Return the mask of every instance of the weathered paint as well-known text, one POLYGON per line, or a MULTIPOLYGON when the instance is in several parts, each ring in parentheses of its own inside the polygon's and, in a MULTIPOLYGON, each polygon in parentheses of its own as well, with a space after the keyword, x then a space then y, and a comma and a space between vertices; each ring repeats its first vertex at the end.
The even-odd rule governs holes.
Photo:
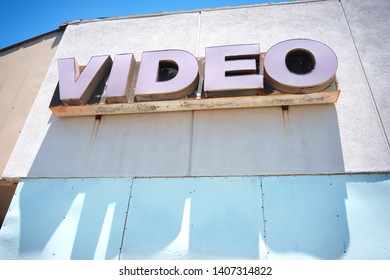
POLYGON ((132 179, 121 179, 58 179, 22 180, 18 186, 0 233, 0 259, 117 259, 120 253, 123 229, 131 190, 132 179))
POLYGON ((267 234, 266 241, 269 259, 390 259, 390 244, 387 237, 390 231, 390 221, 387 217, 390 212, 390 176, 386 174, 366 174, 362 175, 326 176, 263 177, 265 229, 267 234))
POLYGON ((97 104, 82 106, 54 106, 50 107, 53 113, 58 117, 92 116, 99 115, 112 115, 123 114, 144 113, 165 112, 205 110, 231 109, 267 107, 282 106, 309 105, 316 104, 333 104, 338 100, 340 92, 335 82, 334 85, 325 91, 303 94, 284 94, 277 91, 271 94, 254 96, 226 97, 199 99, 194 98, 165 101, 153 101, 130 103, 108 104, 97 104))
POLYGON ((20 182, 3 226, 0 231, 0 259, 246 259, 390 259, 389 221, 390 208, 390 174, 363 175, 241 177, 143 178, 27 179, 20 182))
POLYGON ((265 248, 262 243, 263 225, 260 178, 256 177, 239 178, 176 178, 136 179, 134 183, 125 233, 121 259, 265 259, 265 248))

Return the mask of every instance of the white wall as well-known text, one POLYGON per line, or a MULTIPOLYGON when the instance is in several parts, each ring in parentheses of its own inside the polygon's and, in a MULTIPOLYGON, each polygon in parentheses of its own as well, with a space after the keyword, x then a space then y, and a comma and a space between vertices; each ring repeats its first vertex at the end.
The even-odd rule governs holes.
MULTIPOLYGON (((345 0, 346 12, 353 20, 349 24, 339 1, 331 0, 317 2, 270 5, 163 15, 159 16, 75 23, 68 26, 18 143, 4 172, 3 177, 120 176, 214 176, 285 174, 314 174, 356 172, 385 172, 390 170, 390 154, 382 124, 388 123, 388 117, 382 107, 380 120, 370 89, 374 88, 379 103, 386 98, 386 80, 376 83, 376 79, 366 80, 363 65, 373 65, 382 58, 370 55, 362 66, 359 56, 364 58, 371 48, 376 49, 375 36, 359 54, 349 31, 348 24, 353 26, 352 31, 363 28, 356 18, 364 11, 364 4, 352 5, 345 0), (48 106, 58 80, 57 58, 74 57, 83 65, 94 55, 134 52, 139 61, 142 51, 174 48, 183 49, 200 56, 204 55, 204 47, 217 45, 260 42, 262 51, 283 40, 302 37, 315 39, 328 44, 337 54, 339 61, 338 77, 341 91, 340 99, 336 105, 326 105, 291 107, 284 114, 280 107, 268 108, 111 116, 103 116, 100 121, 90 117, 60 119, 51 114, 48 106)), ((376 7, 375 12, 380 14, 382 10, 376 7)), ((361 38, 360 32, 356 32, 356 37, 361 38)), ((374 6, 383 3, 374 1, 374 6)), ((374 23, 371 29, 380 24, 374 23)))

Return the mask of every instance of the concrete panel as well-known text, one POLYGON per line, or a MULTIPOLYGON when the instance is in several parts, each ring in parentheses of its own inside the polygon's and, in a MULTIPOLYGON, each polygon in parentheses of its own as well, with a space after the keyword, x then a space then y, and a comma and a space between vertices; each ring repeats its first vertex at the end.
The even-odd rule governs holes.
MULTIPOLYGON (((349 35, 349 31, 341 5, 337 0, 265 6, 226 10, 207 11, 203 12, 201 17, 199 51, 204 53, 205 47, 229 44, 260 43, 261 51, 266 51, 275 44, 281 41, 293 38, 308 38, 320 41, 330 46, 338 56, 339 64, 337 75, 341 90, 341 94, 336 107, 336 114, 331 106, 320 115, 327 114, 332 121, 337 114, 344 168, 345 172, 382 171, 388 171, 390 167, 390 157, 385 138, 367 85, 353 41, 349 35)), ((280 116, 276 118, 269 118, 271 127, 279 127, 282 120, 280 116)), ((317 114, 314 109, 311 113, 302 113, 306 118, 317 119, 317 114)), ((300 166, 299 169, 307 173, 317 172, 315 168, 300 166)), ((280 167, 276 167, 275 172, 269 171, 271 173, 279 173, 280 167)), ((325 141, 319 141, 319 146, 326 145, 325 141)), ((307 109, 301 106, 296 112, 307 109)), ((272 136, 270 141, 279 141, 272 136)), ((335 169, 330 166, 328 173, 335 169)), ((378 43, 376 49, 384 45, 378 43)), ((368 42, 367 49, 373 44, 368 42)), ((305 131, 312 127, 303 127, 305 131)), ((293 169, 286 173, 295 173, 293 169)), ((381 28, 388 28, 384 23, 381 28)), ((289 136, 282 135, 285 140, 289 136)), ((372 15, 370 21, 376 18, 372 15)), ((305 138, 309 142, 311 138, 305 138)), ((279 153, 275 149, 274 154, 279 153)))
POLYGON ((132 179, 41 179, 39 180, 23 180, 19 183, 14 197, 0 233, 0 259, 118 259, 123 230, 131 187, 132 179))
POLYGON ((190 149, 190 128, 192 112, 182 113, 148 114, 113 116, 103 116, 100 120, 90 117, 63 119, 52 117, 50 127, 28 173, 28 177, 48 176, 52 177, 71 176, 127 176, 131 174, 139 176, 147 176, 151 174, 158 176, 187 174, 190 149))
POLYGON ((353 38, 356 44, 364 70, 368 80, 370 89, 372 92, 388 138, 390 140, 390 100, 389 96, 390 64, 390 53, 388 49, 390 46, 390 19, 389 15, 390 7, 390 2, 386 0, 366 0, 357 2, 352 0, 342 0, 343 7, 346 15, 346 18, 351 29, 353 38))
POLYGON ((291 107, 284 112, 281 107, 252 109, 226 110, 202 112, 195 112, 191 171, 192 175, 206 175, 218 174, 224 176, 231 174, 249 175, 264 174, 278 174, 329 173, 344 172, 344 166, 338 122, 338 117, 334 105, 317 105, 319 106, 291 107))
POLYGON ((390 243, 387 237, 390 232, 390 222, 388 218, 390 211, 389 201, 390 197, 390 177, 386 175, 352 175, 350 176, 321 176, 283 177, 265 177, 262 181, 264 196, 264 211, 267 249, 269 259, 389 259, 390 253, 390 243))
POLYGON ((263 227, 261 191, 259 178, 253 177, 246 178, 207 178, 135 179, 132 191, 132 196, 126 228, 121 259, 257 259, 265 257, 265 250, 262 238, 264 234, 263 227))

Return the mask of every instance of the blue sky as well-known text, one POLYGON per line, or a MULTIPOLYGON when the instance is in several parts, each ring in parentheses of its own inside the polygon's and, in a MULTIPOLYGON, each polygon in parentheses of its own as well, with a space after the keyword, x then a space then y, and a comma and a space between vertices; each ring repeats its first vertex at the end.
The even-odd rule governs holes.
POLYGON ((189 10, 193 9, 240 5, 247 4, 254 4, 272 2, 281 2, 289 0, 200 0, 143 0, 111 0, 107 1, 77 0, 60 1, 48 0, 35 1, 29 0, 3 0, 1 7, 2 14, 0 18, 0 49, 58 28, 58 25, 64 22, 73 20, 117 16, 121 16, 139 14, 144 14, 168 11, 189 10))

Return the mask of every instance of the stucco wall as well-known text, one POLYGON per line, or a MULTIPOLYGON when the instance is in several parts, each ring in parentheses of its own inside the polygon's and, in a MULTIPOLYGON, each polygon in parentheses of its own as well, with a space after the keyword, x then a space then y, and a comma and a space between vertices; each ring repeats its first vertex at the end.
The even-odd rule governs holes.
MULTIPOLYGON (((349 11, 338 1, 329 0, 316 2, 258 6, 163 15, 151 17, 138 17, 116 20, 101 20, 71 24, 67 28, 18 143, 3 176, 8 177, 107 176, 162 176, 294 174, 312 174, 358 172, 381 172, 390 170, 390 154, 382 124, 386 122, 386 113, 379 119, 370 86, 380 87, 374 80, 368 83, 356 44, 351 36, 349 25, 360 31, 359 26, 348 22, 345 13, 355 16, 364 8, 355 7, 346 1, 349 11), (174 48, 186 50, 198 56, 203 56, 205 47, 218 45, 250 43, 260 43, 262 52, 283 40, 302 37, 314 39, 329 45, 337 54, 339 61, 337 76, 340 85, 341 95, 336 105, 326 105, 291 107, 285 113, 279 107, 268 108, 110 116, 103 116, 100 121, 90 117, 63 119, 53 116, 48 106, 58 80, 57 58, 74 57, 82 64, 86 64, 92 55, 133 52, 139 61, 143 51, 174 48)), ((364 52, 369 53, 367 48, 376 46, 374 40, 365 46, 364 52)), ((387 93, 385 88, 376 90, 379 97, 387 93)))
POLYGON ((2 174, 10 155, 22 129, 42 82, 44 79, 62 35, 62 31, 58 31, 41 37, 2 52, 0 52, 0 149, 0 174, 2 174))
POLYGON ((390 73, 389 69, 390 61, 390 54, 387 50, 390 45, 390 33, 389 28, 390 20, 386 12, 390 10, 390 2, 385 0, 363 1, 356 2, 351 0, 341 1, 347 22, 358 53, 367 83, 368 91, 371 93, 378 111, 378 116, 384 127, 386 135, 388 141, 390 134, 390 96, 389 85, 390 73))

